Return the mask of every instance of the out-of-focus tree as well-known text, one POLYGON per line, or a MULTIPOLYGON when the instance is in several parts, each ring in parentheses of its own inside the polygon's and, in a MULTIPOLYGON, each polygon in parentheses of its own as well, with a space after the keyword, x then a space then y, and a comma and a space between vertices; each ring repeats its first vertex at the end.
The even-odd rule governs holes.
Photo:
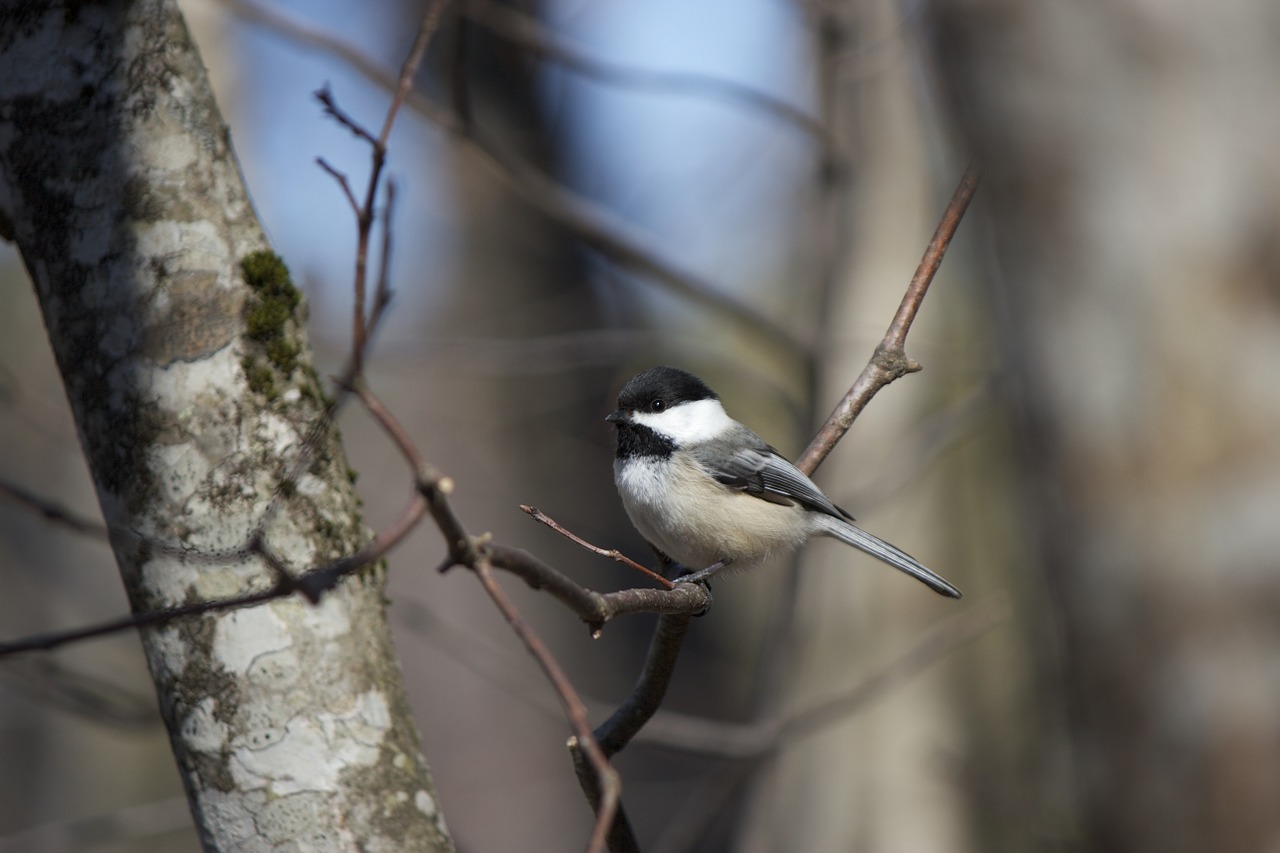
MULTIPOLYGON (((1065 696, 1068 767, 1079 823, 1045 830, 1094 851, 1259 851, 1280 845, 1280 527, 1280 249, 1280 114, 1273 108, 1280 85, 1280 7, 1266 0, 1213 4, 1014 3, 973 0, 932 6, 938 75, 966 144, 988 165, 989 295, 1017 416, 1023 495, 1019 520, 1036 546, 1029 566, 1046 589, 1061 665, 1042 676, 1049 694, 1065 696)), ((1047 732, 1030 767, 1062 766, 1061 739, 1047 732)), ((1025 813, 1072 812, 1024 801, 1025 813)), ((993 838, 1011 838, 991 820, 993 838)))

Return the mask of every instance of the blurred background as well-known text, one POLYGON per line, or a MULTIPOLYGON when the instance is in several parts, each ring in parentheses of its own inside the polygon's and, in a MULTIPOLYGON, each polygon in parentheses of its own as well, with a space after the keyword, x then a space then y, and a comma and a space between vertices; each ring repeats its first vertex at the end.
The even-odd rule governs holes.
MULTIPOLYGON (((715 608, 693 623, 663 715, 619 759, 625 802, 646 851, 1280 851, 1280 156, 1280 6, 1261 0, 1208 4, 706 0, 702 2, 456 2, 391 142, 395 308, 376 345, 369 378, 433 462, 457 480, 456 505, 467 525, 532 551, 595 590, 642 583, 526 519, 516 504, 533 503, 590 541, 646 557, 613 492, 607 411, 627 377, 652 364, 673 363, 704 376, 734 414, 794 458, 870 357, 967 162, 981 161, 985 180, 907 343, 925 370, 881 392, 816 477, 868 529, 906 549, 966 590, 954 603, 835 543, 812 544, 795 564, 715 582, 715 608)), ((368 150, 323 113, 311 93, 326 83, 347 113, 375 128, 424 6, 420 1, 183 0, 262 220, 308 296, 316 360, 331 372, 347 352, 355 226, 339 187, 314 162, 320 156, 363 186, 368 150)), ((553 695, 471 576, 435 573, 445 549, 426 527, 391 556, 391 611, 406 677, 447 820, 462 852, 581 850, 592 822, 563 748, 568 729, 553 695)), ((137 640, 127 635, 0 663, 0 851, 197 851, 137 640)), ((98 509, 34 300, 16 252, 0 247, 0 636, 7 639, 118 615, 127 608, 106 544, 31 507, 52 504, 92 524, 98 509)), ((506 585, 602 719, 635 682, 654 620, 620 618, 596 641, 563 609, 508 579, 506 585)), ((387 523, 410 494, 411 476, 375 427, 350 407, 341 424, 371 525, 387 523)))

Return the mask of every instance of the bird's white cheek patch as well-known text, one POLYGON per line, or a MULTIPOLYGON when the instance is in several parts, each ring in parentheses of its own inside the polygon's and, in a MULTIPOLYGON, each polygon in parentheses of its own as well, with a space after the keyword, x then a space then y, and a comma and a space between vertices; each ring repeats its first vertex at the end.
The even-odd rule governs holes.
POLYGON ((674 440, 677 445, 691 444, 716 438, 733 427, 735 423, 727 414, 719 401, 710 399, 681 404, 661 412, 638 412, 633 415, 634 421, 674 440))

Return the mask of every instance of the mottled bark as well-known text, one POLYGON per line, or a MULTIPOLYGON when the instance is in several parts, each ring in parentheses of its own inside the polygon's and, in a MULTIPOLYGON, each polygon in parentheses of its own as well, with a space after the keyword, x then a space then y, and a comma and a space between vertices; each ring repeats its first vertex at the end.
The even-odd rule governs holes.
MULTIPOLYGON (((293 572, 352 551, 367 537, 335 430, 322 418, 323 402, 302 328, 304 306, 267 249, 194 46, 173 2, 9 4, 0 12, 0 233, 17 243, 36 288, 131 603, 139 612, 269 588, 274 575, 248 543, 256 537, 293 572)), ((348 580, 315 607, 296 597, 241 611, 210 614, 142 632, 145 650, 202 841, 208 850, 445 850, 451 848, 403 690, 383 611, 383 573, 374 567, 348 580)))

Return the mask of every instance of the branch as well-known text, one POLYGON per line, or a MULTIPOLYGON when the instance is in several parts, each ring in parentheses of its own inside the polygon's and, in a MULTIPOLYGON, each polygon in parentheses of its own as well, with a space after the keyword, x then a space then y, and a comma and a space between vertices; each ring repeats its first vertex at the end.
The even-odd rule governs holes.
POLYGON ((617 771, 610 765, 608 757, 594 737, 589 726, 586 709, 565 673, 534 631, 528 626, 496 580, 488 559, 479 559, 473 567, 484 588, 541 668, 559 695, 575 734, 574 742, 585 754, 600 785, 600 798, 594 804, 597 818, 588 846, 588 851, 604 851, 607 837, 619 805, 621 781, 617 771))
MULTIPOLYGON (((612 757, 622 750, 649 721, 660 706, 670 682, 691 617, 687 613, 661 616, 651 641, 644 668, 629 698, 602 724, 593 733, 605 755, 612 757)), ((579 742, 571 741, 569 745, 579 783, 589 801, 595 809, 601 798, 599 782, 584 762, 579 742)), ((639 848, 625 813, 621 811, 610 831, 609 846, 611 853, 638 853, 639 848)), ((676 589, 705 589, 700 584, 679 584, 676 589)))
POLYGON ((800 470, 811 475, 843 436, 872 397, 882 388, 903 375, 921 370, 921 365, 906 356, 904 348, 906 336, 954 234, 976 191, 980 175, 976 165, 971 164, 964 173, 925 252, 921 262, 881 343, 877 346, 872 358, 795 464, 800 470))
POLYGON ((37 513, 50 522, 64 527, 79 534, 106 542, 108 538, 107 528, 101 522, 74 512, 6 480, 0 480, 0 495, 27 509, 37 513))
MULTIPOLYGON (((363 202, 358 204, 344 176, 322 159, 318 160, 319 165, 337 180, 355 211, 357 222, 357 244, 354 285, 352 361, 355 376, 361 372, 373 320, 366 316, 365 299, 366 295, 369 243, 375 219, 374 206, 386 157, 388 140, 396 118, 412 87, 413 79, 422 61, 429 42, 438 29, 443 11, 449 0, 436 0, 427 9, 421 21, 412 47, 401 68, 393 89, 393 96, 379 134, 375 136, 338 107, 327 85, 316 91, 315 96, 323 105, 327 114, 370 144, 372 151, 372 167, 363 202)), ((375 305, 375 312, 380 315, 382 309, 375 305)), ((380 285, 386 280, 380 275, 380 285)), ((387 292, 380 288, 380 296, 387 292)))
POLYGON ((673 589, 676 584, 661 575, 627 557, 616 549, 605 549, 590 543, 575 534, 535 507, 522 504, 519 508, 535 520, 543 524, 587 550, 619 562, 657 582, 667 589, 673 589))
POLYGON ((617 812, 621 787, 620 779, 591 733, 585 707, 562 668, 498 583, 493 573, 498 552, 510 563, 538 570, 531 574, 541 583, 551 585, 597 619, 600 627, 607 621, 600 595, 579 589, 558 572, 522 552, 492 547, 486 537, 473 537, 468 533, 449 502, 454 483, 427 464, 421 453, 398 421, 361 379, 350 387, 390 437, 415 472, 418 495, 431 513, 449 548, 446 566, 465 565, 474 571, 482 586, 539 665, 558 695, 575 735, 575 742, 581 744, 593 771, 601 786, 601 795, 596 810, 597 819, 588 847, 588 851, 604 851, 607 834, 617 812))
MULTIPOLYGON (((342 579, 383 557, 413 529, 425 513, 427 504, 416 494, 395 522, 377 534, 373 540, 351 555, 340 558, 296 577, 276 566, 274 583, 263 590, 225 598, 201 601, 177 607, 131 614, 83 627, 28 636, 11 642, 0 642, 0 657, 33 651, 47 651, 67 644, 106 636, 128 630, 163 626, 179 620, 202 615, 253 606, 298 593, 315 603, 342 579)), ((234 553, 255 554, 270 561, 259 539, 234 553)))

